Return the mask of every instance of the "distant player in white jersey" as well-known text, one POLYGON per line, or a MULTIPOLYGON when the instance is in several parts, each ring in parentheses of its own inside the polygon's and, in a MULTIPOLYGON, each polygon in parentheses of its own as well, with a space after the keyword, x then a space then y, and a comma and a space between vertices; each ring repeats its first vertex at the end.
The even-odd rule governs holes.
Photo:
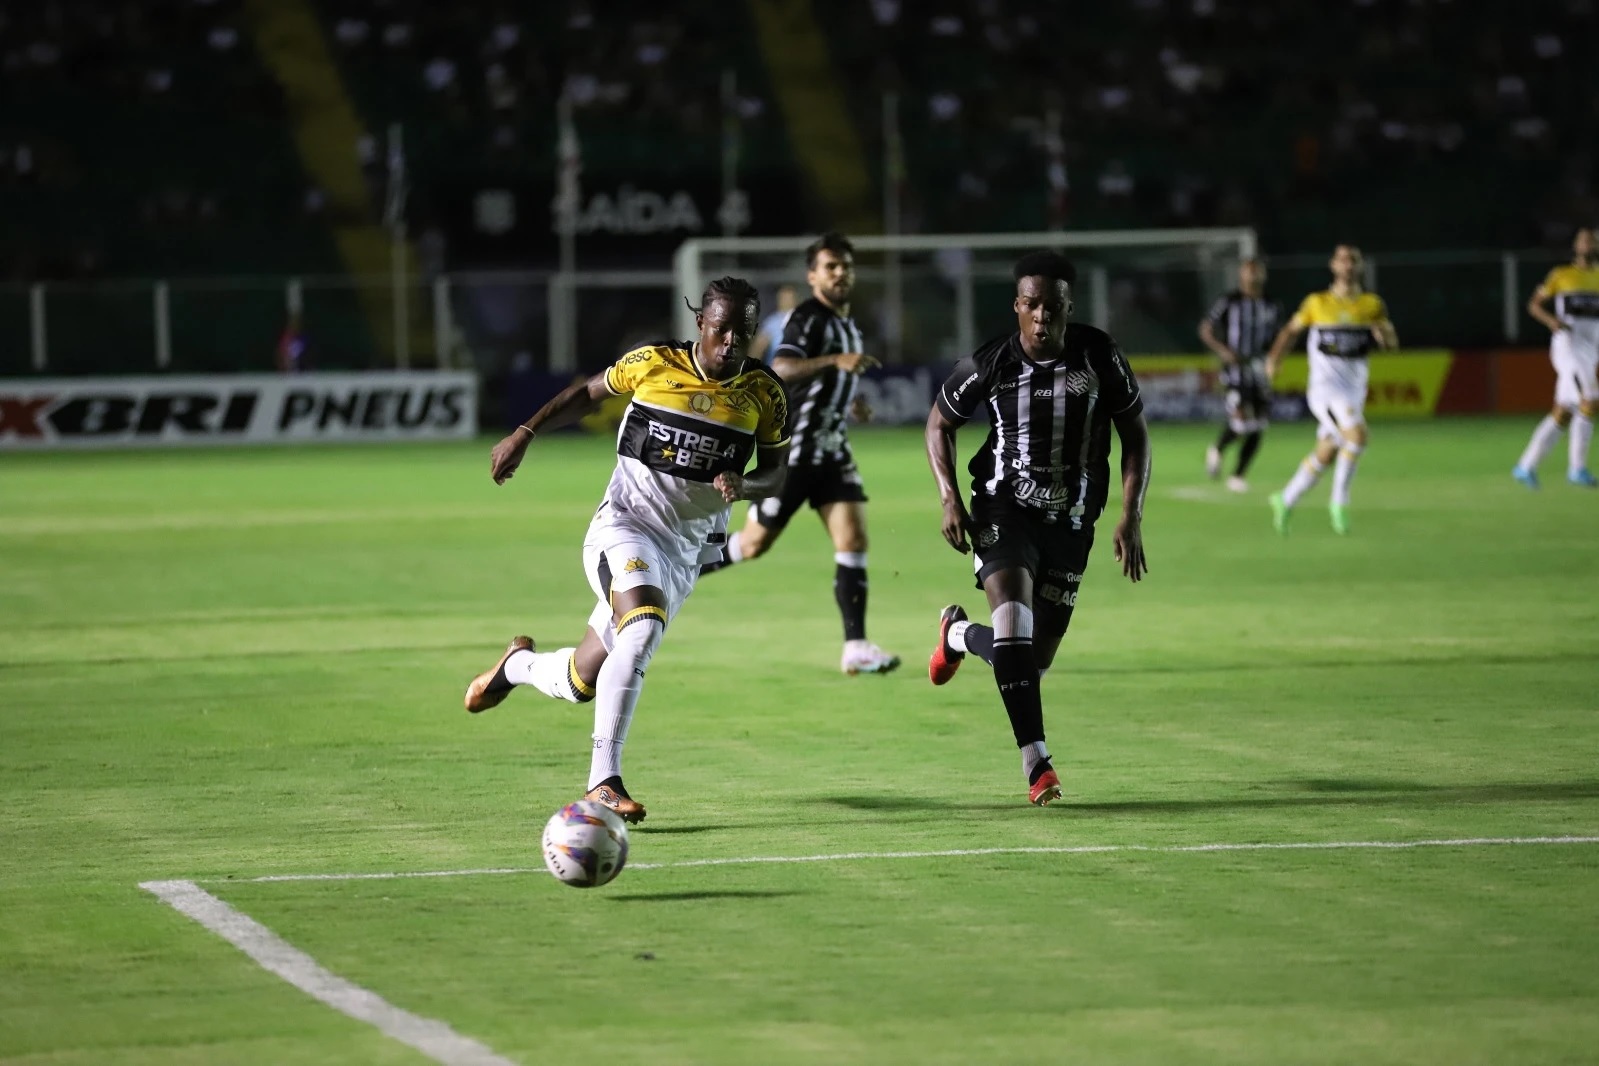
POLYGON ((1369 374, 1367 355, 1374 348, 1397 348, 1397 336, 1381 297, 1363 290, 1363 257, 1358 246, 1338 244, 1329 263, 1334 283, 1327 290, 1308 295, 1274 341, 1267 362, 1268 378, 1274 378, 1288 348, 1308 330, 1309 379, 1306 399, 1318 425, 1316 445, 1282 491, 1270 497, 1274 526, 1280 534, 1287 534, 1292 511, 1299 498, 1316 484, 1329 463, 1336 461, 1329 511, 1332 528, 1340 535, 1348 533, 1350 487, 1369 436, 1364 414, 1369 374))
POLYGON ((702 563, 720 556, 732 502, 766 498, 780 491, 787 472, 787 398, 782 382, 764 365, 743 355, 755 330, 760 306, 755 289, 742 279, 727 277, 710 283, 697 310, 699 341, 654 344, 630 351, 603 373, 568 388, 493 448, 490 473, 498 485, 511 478, 538 433, 578 421, 613 396, 632 394, 617 436, 618 462, 582 546, 584 571, 598 599, 579 645, 539 654, 530 636, 516 636, 497 663, 470 682, 464 704, 473 713, 497 706, 516 685, 528 684, 559 700, 597 703, 587 798, 605 804, 631 823, 644 819, 645 807, 630 796, 621 778, 621 754, 647 668, 669 624, 692 591, 702 563), (744 472, 753 453, 756 467, 744 472))
POLYGON ((1599 408, 1599 231, 1584 227, 1573 238, 1573 262, 1553 268, 1533 294, 1527 306, 1528 313, 1551 331, 1550 356, 1557 376, 1553 409, 1540 423, 1512 473, 1516 480, 1529 488, 1538 489, 1537 468, 1564 429, 1570 428, 1567 478, 1570 483, 1589 488, 1599 487, 1599 480, 1589 469, 1588 462, 1594 419, 1599 408))

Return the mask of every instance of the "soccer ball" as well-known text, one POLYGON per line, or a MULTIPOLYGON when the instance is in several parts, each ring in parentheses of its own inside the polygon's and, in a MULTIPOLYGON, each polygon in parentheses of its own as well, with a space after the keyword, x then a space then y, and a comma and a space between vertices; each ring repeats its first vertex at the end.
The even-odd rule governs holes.
POLYGON ((621 871, 626 862, 629 844, 626 825, 618 815, 601 803, 580 799, 561 808, 546 823, 542 840, 545 863, 550 872, 566 885, 582 888, 601 886, 613 880, 621 871))

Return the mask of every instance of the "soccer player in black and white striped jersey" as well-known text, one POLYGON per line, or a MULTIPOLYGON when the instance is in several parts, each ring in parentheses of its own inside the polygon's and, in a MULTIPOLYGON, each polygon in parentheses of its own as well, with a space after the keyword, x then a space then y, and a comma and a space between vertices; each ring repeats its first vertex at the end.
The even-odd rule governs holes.
POLYGON ((1061 797, 1061 784, 1046 748, 1040 687, 1071 621, 1094 538, 1094 525, 1109 500, 1112 429, 1120 443, 1121 514, 1111 538, 1123 574, 1136 583, 1148 572, 1140 527, 1150 471, 1149 438, 1137 381, 1114 340, 1099 328, 1068 321, 1075 270, 1069 260, 1055 252, 1036 252, 1022 258, 1015 266, 1017 331, 991 341, 960 362, 939 393, 926 425, 926 448, 941 500, 943 537, 956 551, 973 553, 978 587, 986 591, 992 625, 972 623, 959 605, 946 606, 939 619, 939 641, 929 661, 929 678, 938 686, 951 680, 968 651, 989 663, 1020 752, 1029 802, 1043 806, 1061 797), (981 410, 986 411, 989 433, 970 461, 971 506, 962 502, 955 469, 955 433, 981 410))
POLYGON ((871 413, 855 395, 859 374, 879 364, 863 352, 863 336, 850 313, 855 276, 853 246, 842 234, 828 232, 812 243, 806 250, 807 280, 812 296, 795 307, 772 354, 771 367, 787 385, 793 438, 787 479, 781 495, 758 501, 743 529, 729 537, 723 560, 702 569, 706 573, 765 554, 801 506, 809 505, 821 518, 835 547, 835 599, 842 616, 844 641, 840 667, 845 674, 886 673, 896 668, 901 660, 866 639, 867 569, 866 495, 848 440, 847 423, 852 414, 861 421, 871 413))
POLYGON ((1226 483, 1231 492, 1247 492, 1246 474, 1257 453, 1269 418, 1271 395, 1264 360, 1281 324, 1282 307, 1264 296, 1266 268, 1259 259, 1251 258, 1241 261, 1238 273, 1239 288, 1219 298, 1197 327, 1202 342, 1221 359, 1227 417, 1217 441, 1206 452, 1207 475, 1214 480, 1219 477, 1227 448, 1236 441, 1241 441, 1236 467, 1226 483))

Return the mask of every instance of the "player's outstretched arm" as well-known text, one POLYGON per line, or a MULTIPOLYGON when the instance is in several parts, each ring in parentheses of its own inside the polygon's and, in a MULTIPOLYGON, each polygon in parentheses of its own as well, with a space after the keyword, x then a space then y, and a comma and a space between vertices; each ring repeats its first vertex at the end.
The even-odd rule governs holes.
POLYGON ((957 488, 955 468, 955 436, 960 424, 950 420, 936 404, 931 410, 926 424, 925 435, 926 452, 936 483, 942 507, 942 536, 954 549, 964 554, 970 550, 968 535, 971 523, 969 514, 957 488))
POLYGON ((772 369, 786 382, 791 383, 806 380, 830 368, 857 374, 881 365, 877 359, 864 353, 849 353, 812 357, 799 357, 781 354, 781 348, 772 363, 772 369))
POLYGON ((756 454, 757 466, 746 474, 727 472, 718 475, 713 483, 722 493, 724 499, 730 503, 739 500, 762 500, 780 495, 787 475, 790 445, 786 442, 780 445, 758 447, 756 454))
POLYGON ((530 418, 495 445, 491 455, 491 476, 496 484, 502 484, 511 478, 525 456, 527 447, 540 432, 556 429, 579 420, 596 410, 604 400, 613 395, 605 382, 603 373, 565 389, 530 418))
POLYGON ((1137 583, 1148 571, 1141 531, 1144 504, 1151 473, 1151 451, 1147 424, 1141 411, 1114 416, 1114 421, 1120 443, 1123 494, 1122 515, 1113 534, 1114 557, 1122 566, 1124 576, 1137 583))

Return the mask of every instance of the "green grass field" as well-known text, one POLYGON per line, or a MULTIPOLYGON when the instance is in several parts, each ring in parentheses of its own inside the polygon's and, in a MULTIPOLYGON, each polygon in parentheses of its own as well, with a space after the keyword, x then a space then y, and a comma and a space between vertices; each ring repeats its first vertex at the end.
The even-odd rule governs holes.
POLYGON ((714 1063, 1570 1063, 1599 1061, 1599 845, 1583 842, 1280 850, 1169 850, 1193 845, 1599 837, 1598 495, 1551 482, 1534 496, 1507 477, 1528 427, 1520 421, 1379 425, 1356 487, 1351 537, 1330 533, 1320 488, 1285 542, 1271 533, 1265 503, 1310 442, 1305 426, 1275 429, 1245 499, 1199 477, 1208 427, 1156 427, 1147 583, 1119 578, 1102 536, 1067 644, 1045 686, 1046 719, 1067 799, 1048 810, 1027 807, 1006 719, 983 663, 934 690, 923 670, 938 609, 954 599, 979 607, 967 561, 943 546, 918 432, 860 432, 856 449, 872 495, 872 636, 907 660, 892 677, 842 677, 830 553, 817 523, 803 516, 769 558, 706 580, 657 655, 628 746, 627 782, 652 813, 631 839, 634 868, 604 890, 571 891, 542 873, 537 836, 549 813, 581 792, 588 761, 590 713, 522 690, 486 716, 461 711, 463 685, 520 631, 553 645, 576 640, 590 605, 578 548, 612 461, 603 439, 543 441, 508 487, 488 481, 488 444, 0 457, 0 1060, 9 1063, 425 1063, 425 1056, 305 995, 137 886, 144 880, 192 879, 340 976, 519 1062, 714 1063), (1150 848, 686 866, 698 859, 1096 846, 1150 848), (527 869, 431 879, 245 882, 266 874, 527 869))

